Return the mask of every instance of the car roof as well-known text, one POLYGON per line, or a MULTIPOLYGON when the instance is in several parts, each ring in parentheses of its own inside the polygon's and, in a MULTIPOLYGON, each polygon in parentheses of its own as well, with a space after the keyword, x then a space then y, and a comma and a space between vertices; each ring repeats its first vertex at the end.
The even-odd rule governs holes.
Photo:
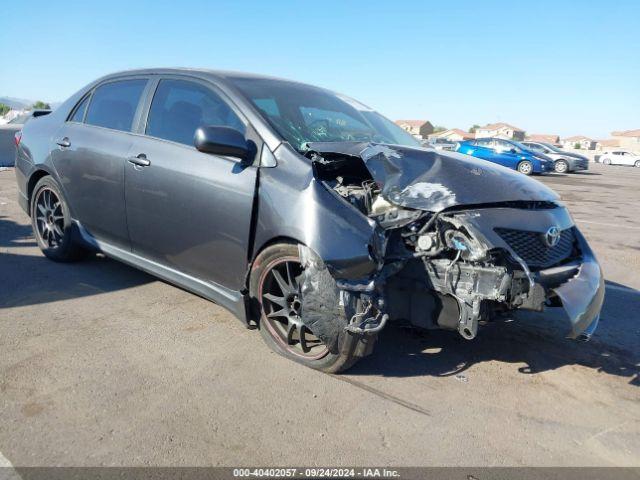
POLYGON ((319 87, 289 79, 259 74, 245 72, 199 68, 175 67, 169 68, 151 68, 124 70, 109 74, 99 79, 98 82, 110 79, 115 79, 121 77, 139 75, 187 75, 199 77, 207 77, 213 79, 224 81, 234 79, 253 79, 272 80, 320 88, 319 87))

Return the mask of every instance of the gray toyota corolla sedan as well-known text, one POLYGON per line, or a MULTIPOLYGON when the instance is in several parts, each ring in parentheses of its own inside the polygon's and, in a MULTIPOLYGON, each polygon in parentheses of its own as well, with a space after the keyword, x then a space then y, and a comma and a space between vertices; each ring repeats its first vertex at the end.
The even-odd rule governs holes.
POLYGON ((568 338, 589 339, 597 325, 604 294, 603 274, 591 250, 557 195, 539 182, 505 168, 464 155, 427 149, 380 114, 348 97, 327 90, 290 81, 247 74, 199 70, 157 69, 124 72, 104 77, 83 88, 52 113, 28 122, 18 140, 16 171, 21 206, 30 214, 36 239, 45 256, 57 261, 73 261, 94 250, 139 268, 222 305, 248 325, 258 326, 267 344, 276 351, 313 368, 333 373, 345 369, 372 351, 377 335, 388 322, 403 321, 425 329, 441 328, 456 331, 466 339, 474 339, 480 324, 516 309, 542 310, 555 307, 565 309, 568 338))

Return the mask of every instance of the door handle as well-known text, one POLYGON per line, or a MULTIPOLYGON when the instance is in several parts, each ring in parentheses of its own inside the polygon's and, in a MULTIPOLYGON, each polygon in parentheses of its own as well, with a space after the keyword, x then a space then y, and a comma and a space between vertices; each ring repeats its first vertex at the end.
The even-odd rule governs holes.
POLYGON ((145 167, 149 166, 151 163, 147 158, 145 154, 141 153, 139 155, 127 158, 128 162, 134 165, 145 167))
POLYGON ((56 142, 57 144, 58 145, 63 148, 66 148, 71 146, 71 144, 68 137, 64 137, 56 142))

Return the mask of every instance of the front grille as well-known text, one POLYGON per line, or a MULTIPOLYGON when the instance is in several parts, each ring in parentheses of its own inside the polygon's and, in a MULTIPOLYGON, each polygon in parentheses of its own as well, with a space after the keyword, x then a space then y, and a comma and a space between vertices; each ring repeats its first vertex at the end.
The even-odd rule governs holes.
POLYGON ((547 246, 545 242, 543 233, 529 231, 499 228, 494 229, 502 238, 527 265, 531 268, 547 268, 556 265, 570 256, 573 250, 575 238, 573 227, 560 232, 560 238, 558 243, 552 247, 547 246))

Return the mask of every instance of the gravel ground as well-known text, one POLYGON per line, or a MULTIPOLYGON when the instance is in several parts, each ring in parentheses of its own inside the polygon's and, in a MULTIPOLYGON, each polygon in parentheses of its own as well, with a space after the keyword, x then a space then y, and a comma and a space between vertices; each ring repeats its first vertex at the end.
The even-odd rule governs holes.
POLYGON ((607 295, 600 328, 591 343, 584 344, 562 339, 565 325, 556 313, 518 316, 517 321, 486 326, 471 343, 450 332, 421 333, 394 327, 385 329, 374 353, 343 376, 333 376, 312 371, 269 352, 256 331, 248 330, 222 308, 103 256, 72 265, 46 261, 35 245, 28 219, 17 205, 13 170, 0 171, 0 460, 17 466, 274 465, 385 465, 500 466, 543 465, 640 466, 640 219, 640 169, 594 165, 589 173, 539 178, 560 193, 601 260, 607 279, 607 295))

